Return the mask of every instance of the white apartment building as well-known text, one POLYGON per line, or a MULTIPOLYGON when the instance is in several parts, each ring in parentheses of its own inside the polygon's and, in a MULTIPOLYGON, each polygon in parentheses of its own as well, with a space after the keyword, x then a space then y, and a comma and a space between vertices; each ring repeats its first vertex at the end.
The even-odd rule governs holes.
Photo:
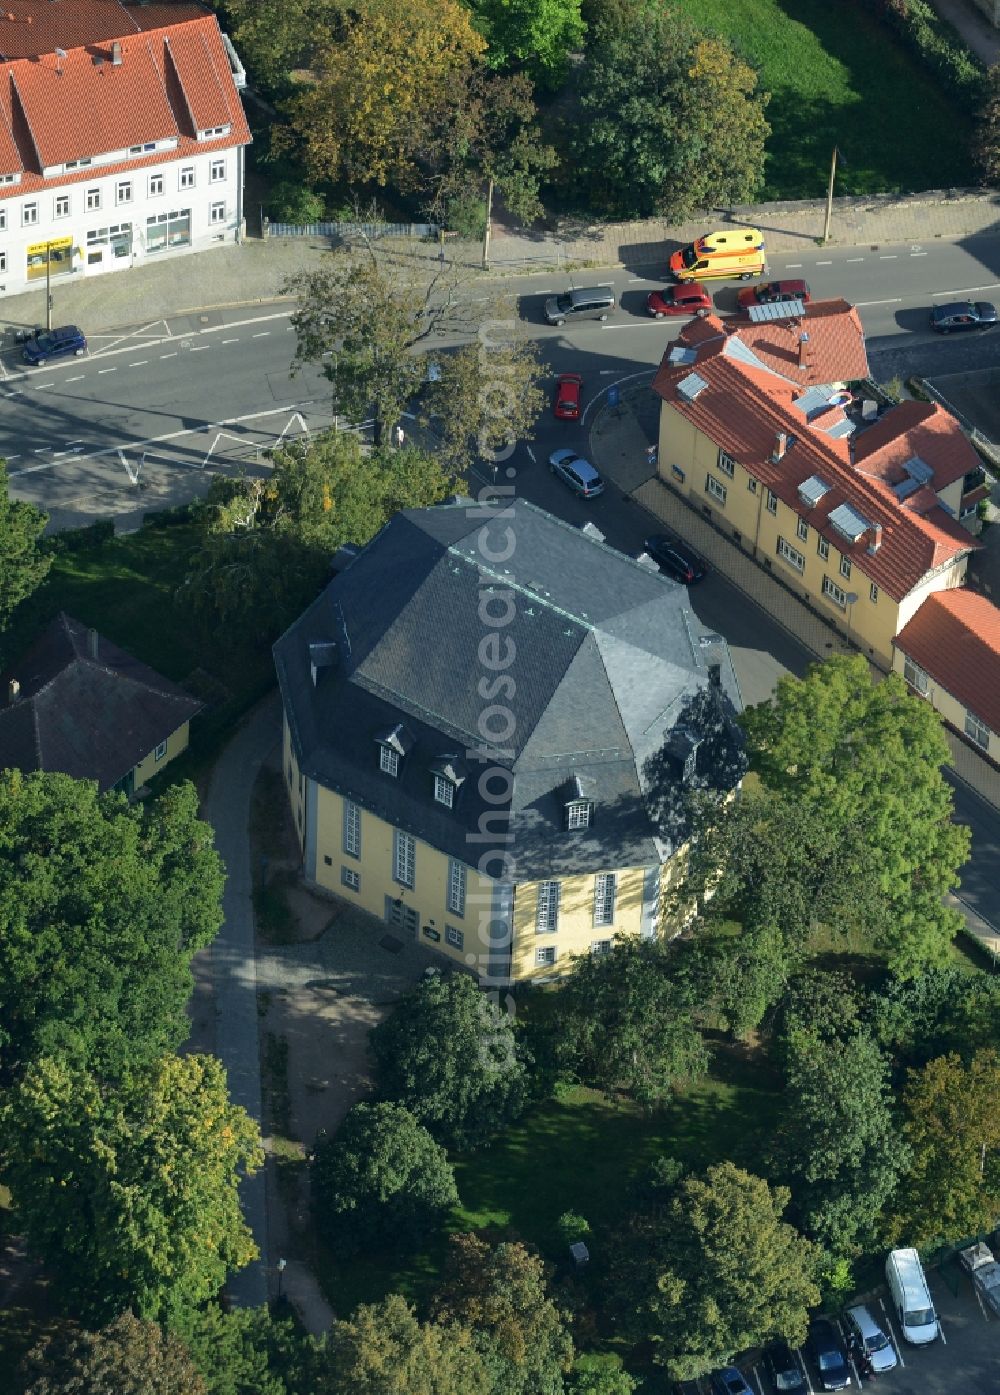
MULTIPOLYGON (((0 62, 0 294, 17 294, 43 281, 127 269, 144 260, 197 251, 240 239, 243 225, 244 149, 251 139, 238 91, 245 81, 236 55, 214 16, 193 5, 125 7, 114 0, 65 0, 57 6, 45 4, 51 38, 53 12, 65 27, 68 46, 55 43, 52 52, 0 62), (121 37, 93 38, 95 26, 102 33, 119 31, 121 37)), ((9 41, 3 31, 13 15, 0 15, 0 46, 9 41)), ((24 8, 38 15, 42 7, 32 0, 24 8)))

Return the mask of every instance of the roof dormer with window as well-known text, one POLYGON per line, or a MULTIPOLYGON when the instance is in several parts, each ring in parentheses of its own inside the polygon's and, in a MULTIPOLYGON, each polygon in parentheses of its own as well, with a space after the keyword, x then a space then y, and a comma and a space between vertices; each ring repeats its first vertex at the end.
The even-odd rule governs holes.
POLYGON ((430 764, 429 768, 432 776, 434 801, 448 808, 453 808, 457 796, 467 776, 467 769, 463 760, 458 755, 442 755, 430 764))
POLYGON ((581 831, 590 827, 592 823, 594 807, 593 802, 588 796, 583 782, 578 775, 574 775, 563 785, 561 793, 563 808, 563 826, 565 831, 572 832, 581 831))
POLYGON ((393 728, 376 735, 375 739, 379 749, 380 771, 394 778, 398 778, 401 763, 414 745, 414 738, 404 723, 398 723, 393 728))

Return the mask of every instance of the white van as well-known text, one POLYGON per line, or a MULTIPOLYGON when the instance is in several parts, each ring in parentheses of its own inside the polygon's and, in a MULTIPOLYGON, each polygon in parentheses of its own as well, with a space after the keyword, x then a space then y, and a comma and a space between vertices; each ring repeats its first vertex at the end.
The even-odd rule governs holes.
POLYGON ((933 1342, 939 1335, 939 1325, 917 1250, 913 1247, 891 1251, 886 1262, 886 1278, 904 1339, 915 1346, 933 1342))

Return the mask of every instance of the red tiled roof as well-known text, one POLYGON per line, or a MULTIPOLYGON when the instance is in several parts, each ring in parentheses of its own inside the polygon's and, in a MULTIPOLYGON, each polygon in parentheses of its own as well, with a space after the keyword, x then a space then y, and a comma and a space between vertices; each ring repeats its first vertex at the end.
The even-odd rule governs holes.
MULTIPOLYGON (((672 362, 669 348, 652 386, 659 396, 804 518, 840 552, 855 560, 861 572, 890 596, 901 600, 928 572, 981 545, 943 510, 932 490, 921 489, 901 503, 888 484, 855 468, 851 450, 857 437, 830 435, 828 430, 847 419, 837 405, 806 415, 803 391, 867 374, 862 331, 856 312, 843 301, 819 305, 824 330, 814 337, 810 323, 801 321, 817 354, 796 382, 788 368, 780 372, 755 352, 751 359, 744 351, 762 339, 741 319, 725 323, 711 315, 684 328, 675 347, 694 349, 694 361, 672 362), (832 512, 845 503, 870 524, 870 530, 853 545, 829 520, 832 512), (811 509, 799 498, 798 487, 817 474, 829 489, 811 509), (676 387, 693 371, 706 385, 689 399, 679 394, 676 387), (837 372, 835 345, 853 336, 845 372, 837 372), (773 460, 779 433, 784 433, 788 442, 781 460, 773 460), (839 326, 829 323, 839 315, 839 326)), ((891 420, 898 407, 885 415, 891 420)))
POLYGON ((58 46, 67 51, 73 48, 104 43, 138 32, 170 26, 192 19, 204 17, 208 12, 205 7, 192 3, 133 5, 126 6, 119 0, 14 0, 4 0, 0 12, 0 58, 4 61, 52 54, 58 46))
POLYGON ((892 485, 905 480, 904 464, 915 456, 927 463, 934 471, 933 485, 938 491, 979 467, 980 459, 954 418, 936 403, 905 401, 868 427, 857 438, 854 455, 857 468, 892 485))
POLYGON ((120 63, 112 63, 112 49, 74 48, 62 60, 54 56, 0 64, 0 173, 22 173, 19 184, 0 186, 0 200, 118 172, 250 142, 251 137, 215 16, 206 14, 173 26, 126 35, 120 39, 120 63), (44 179, 42 168, 172 137, 178 139, 178 149, 44 179), (231 132, 212 141, 195 141, 196 130, 229 124, 231 132))
POLYGON ((804 319, 766 321, 755 323, 748 319, 739 321, 739 337, 766 366, 798 383, 806 384, 857 380, 868 376, 868 365, 861 323, 856 309, 843 299, 808 303, 804 319))
POLYGON ((908 655, 944 689, 987 724, 993 732, 1000 733, 1000 610, 981 595, 965 589, 954 589, 932 593, 895 638, 896 647, 908 655))

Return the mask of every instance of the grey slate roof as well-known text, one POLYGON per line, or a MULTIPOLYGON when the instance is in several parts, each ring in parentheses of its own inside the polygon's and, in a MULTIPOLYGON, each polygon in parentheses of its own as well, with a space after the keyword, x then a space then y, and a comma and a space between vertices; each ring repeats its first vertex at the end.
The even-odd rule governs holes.
POLYGON ((520 499, 489 522, 485 550, 481 545, 488 513, 469 501, 399 513, 276 643, 275 662, 299 767, 305 774, 471 866, 490 845, 507 849, 513 862, 507 874, 520 881, 612 867, 653 865, 672 852, 650 820, 646 799, 647 769, 691 701, 710 685, 709 664, 722 670, 718 698, 730 717, 741 701, 723 641, 708 647, 682 587, 520 499), (571 777, 578 777, 595 807, 590 829, 565 832, 564 809, 571 777), (412 740, 395 778, 379 771, 378 743, 401 722, 412 740), (459 754, 467 771, 450 810, 433 799, 433 776, 459 754), (497 809, 510 812, 510 842, 470 839, 482 827, 498 830, 497 809), (327 670, 310 669, 310 645, 336 643, 337 659, 327 670), (479 775, 494 765, 509 773, 506 798, 493 804, 506 779, 496 774, 484 798, 479 775))
POLYGON ((0 768, 55 771, 98 782, 101 791, 109 789, 204 706, 167 679, 65 613, 59 614, 22 658, 0 678, 0 768), (21 689, 13 701, 8 696, 12 679, 21 689))

